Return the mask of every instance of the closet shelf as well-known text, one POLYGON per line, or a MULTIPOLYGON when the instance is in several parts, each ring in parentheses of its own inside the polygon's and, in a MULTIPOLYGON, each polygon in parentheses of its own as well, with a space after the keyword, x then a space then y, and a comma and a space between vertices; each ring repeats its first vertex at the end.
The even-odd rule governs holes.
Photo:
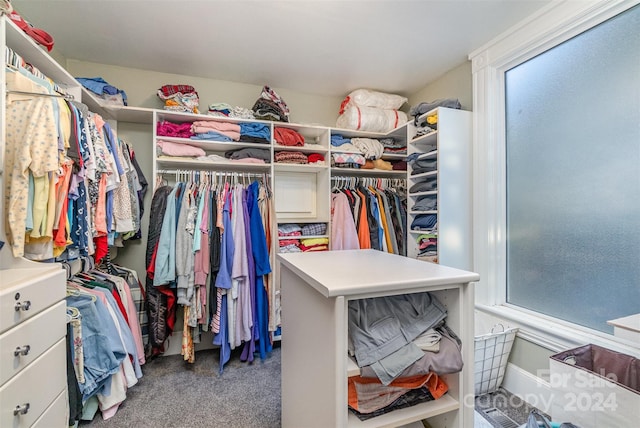
POLYGON ((422 403, 403 409, 397 409, 385 414, 363 421, 357 418, 355 414, 349 412, 348 417, 348 426, 351 427, 363 428, 387 426, 400 426, 432 417, 445 413, 460 409, 460 403, 450 395, 446 394, 439 399, 422 403))
POLYGON ((327 235, 298 235, 296 236, 279 236, 278 239, 281 240, 289 240, 293 239, 297 240, 304 239, 328 238, 330 237, 327 235))
POLYGON ((240 122, 249 123, 261 123, 269 126, 274 122, 256 119, 246 119, 217 116, 205 114, 199 114, 184 112, 177 112, 159 109, 157 109, 157 121, 167 121, 177 123, 181 123, 199 121, 208 121, 206 120, 223 122, 242 123, 240 122))
POLYGON ((438 233, 437 229, 425 230, 418 230, 410 229, 408 232, 411 234, 419 235, 422 234, 433 234, 437 235, 438 233))
POLYGON ((435 108, 427 112, 422 114, 423 115, 418 116, 417 120, 419 121, 425 119, 430 116, 434 115, 438 113, 438 107, 435 108))
POLYGON ((433 157, 437 157, 438 153, 437 149, 420 155, 417 159, 421 160, 433 157))
POLYGON ((157 136, 156 141, 160 140, 189 145, 202 148, 203 150, 216 151, 224 151, 252 147, 250 148, 261 148, 270 150, 271 145, 260 143, 238 142, 225 142, 209 140, 194 140, 187 138, 157 136))
POLYGON ((433 191, 428 191, 412 193, 409 193, 409 196, 414 197, 418 197, 430 195, 437 195, 439 191, 435 190, 431 190, 433 191))
POLYGON ((364 169, 344 168, 332 167, 331 170, 332 175, 351 176, 360 176, 383 177, 402 177, 402 178, 406 177, 406 171, 402 170, 392 170, 370 169, 364 169))
POLYGON ((407 154, 397 154, 387 153, 383 153, 381 159, 386 160, 404 160, 407 156, 407 154))
POLYGON ((162 169, 171 168, 202 170, 244 171, 269 172, 271 165, 267 163, 262 164, 235 162, 217 162, 201 161, 194 159, 166 159, 158 158, 157 163, 162 169))
POLYGON ((325 170, 328 168, 327 165, 302 164, 278 163, 274 163, 274 166, 277 171, 303 172, 317 172, 325 170))
POLYGON ((310 219, 306 218, 308 219, 300 219, 296 220, 282 219, 277 221, 277 224, 293 224, 291 223, 300 224, 306 224, 323 223, 327 223, 330 221, 324 218, 322 219, 310 219))
MULTIPOLYGON (((8 18, 3 20, 6 26, 6 40, 5 44, 31 64, 47 75, 51 79, 55 81, 57 85, 63 88, 70 88, 79 87, 78 83, 70 73, 56 62, 53 61, 47 52, 40 47, 8 18)), ((80 93, 74 94, 74 96, 79 102, 80 93)))
POLYGON ((312 218, 304 217, 304 214, 298 215, 295 213, 276 213, 277 218, 276 219, 276 224, 291 223, 303 224, 318 223, 329 223, 331 220, 330 213, 323 214, 312 218))
POLYGON ((349 356, 347 360, 347 377, 351 377, 360 375, 360 370, 354 357, 350 356, 349 356))
POLYGON ((409 178, 413 180, 417 180, 422 178, 434 176, 437 176, 438 172, 437 170, 433 170, 435 171, 430 171, 418 174, 412 175, 409 176, 409 178))
POLYGON ((437 130, 418 137, 413 138, 410 142, 410 143, 414 145, 421 144, 435 144, 437 140, 438 131, 437 130))
POLYGON ((304 146, 290 146, 280 145, 274 142, 273 146, 275 151, 297 151, 302 152, 323 153, 327 153, 329 149, 327 147, 320 144, 306 144, 306 142, 304 146))
POLYGON ((408 214, 412 215, 431 214, 438 214, 438 211, 436 210, 422 211, 418 211, 412 210, 408 212, 410 213, 408 214))
POLYGON ((273 124, 274 128, 286 128, 294 130, 300 133, 305 137, 305 144, 318 144, 319 141, 326 141, 328 144, 328 129, 326 126, 316 125, 310 125, 298 124, 286 122, 268 122, 273 124), (309 142, 313 140, 314 143, 309 142))
POLYGON ((153 114, 155 110, 150 108, 134 107, 125 106, 121 107, 103 106, 104 109, 118 122, 138 123, 147 124, 153 122, 153 114))
POLYGON ((331 128, 331 135, 340 135, 346 138, 370 138, 379 139, 384 138, 388 136, 388 134, 384 133, 361 131, 351 129, 335 128, 331 128))

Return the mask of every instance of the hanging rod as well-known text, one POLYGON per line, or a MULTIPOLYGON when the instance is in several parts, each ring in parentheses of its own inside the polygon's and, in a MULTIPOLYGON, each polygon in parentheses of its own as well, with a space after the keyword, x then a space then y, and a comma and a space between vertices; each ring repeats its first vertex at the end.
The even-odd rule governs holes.
POLYGON ((58 94, 42 93, 23 91, 8 90, 5 92, 13 94, 20 94, 37 96, 52 97, 63 98, 68 101, 72 101, 74 100, 74 96, 70 94, 58 94))
POLYGON ((175 169, 173 170, 157 170, 156 173, 159 174, 189 174, 193 173, 206 174, 210 175, 214 174, 217 176, 229 176, 238 175, 250 177, 259 177, 270 176, 270 173, 266 172, 266 173, 243 172, 233 171, 216 171, 204 170, 180 169, 175 169))
POLYGON ((332 176, 331 181, 338 187, 342 186, 359 184, 368 185, 374 185, 397 188, 399 187, 406 188, 406 178, 374 177, 367 177, 345 176, 332 176))

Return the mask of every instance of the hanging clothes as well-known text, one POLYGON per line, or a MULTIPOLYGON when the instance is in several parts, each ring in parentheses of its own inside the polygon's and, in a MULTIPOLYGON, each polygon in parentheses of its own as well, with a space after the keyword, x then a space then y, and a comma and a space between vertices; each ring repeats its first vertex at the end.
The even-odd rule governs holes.
MULTIPOLYGON (((135 169, 130 148, 100 116, 92 112, 82 103, 66 100, 59 94, 57 85, 21 60, 16 68, 6 68, 7 84, 7 131, 5 153, 6 176, 4 194, 7 201, 4 214, 8 224, 7 235, 14 256, 41 261, 62 261, 93 254, 99 261, 112 245, 122 246, 124 241, 134 237, 139 228, 143 202, 136 195, 146 182, 140 170, 135 169)), ((6 58, 18 58, 8 50, 6 58)))
POLYGON ((75 373, 76 386, 80 395, 80 406, 88 408, 88 401, 96 400, 104 420, 112 417, 126 398, 127 389, 133 387, 143 375, 140 367, 146 362, 145 358, 142 331, 139 321, 138 312, 129 283, 123 276, 122 272, 114 269, 110 272, 92 269, 86 272, 80 272, 67 281, 67 311, 71 334, 73 339, 70 357, 75 373))
MULTIPOLYGON (((183 310, 182 354, 186 362, 195 362, 195 344, 200 341, 202 332, 209 331, 213 333, 213 344, 220 347, 219 371, 223 371, 233 349, 241 348, 240 360, 253 362, 255 350, 264 359, 271 350, 273 329, 270 283, 268 279, 271 269, 268 239, 265 231, 271 228, 270 221, 272 215, 267 208, 271 206, 270 193, 265 185, 256 180, 248 186, 238 181, 236 176, 231 183, 227 178, 221 180, 212 172, 192 173, 176 176, 176 184, 172 186, 159 186, 152 202, 153 225, 149 229, 148 254, 149 280, 153 291, 147 290, 150 297, 150 322, 155 323, 160 333, 170 331, 163 324, 175 315, 155 294, 163 289, 175 297, 177 306, 183 310)), ((163 352, 162 343, 169 335, 158 334, 153 344, 157 352, 163 352)))
POLYGON ((406 234, 406 184, 404 180, 394 179, 381 179, 346 177, 335 177, 331 177, 335 183, 332 193, 332 228, 331 249, 373 249, 406 256, 406 245, 404 241, 406 234))

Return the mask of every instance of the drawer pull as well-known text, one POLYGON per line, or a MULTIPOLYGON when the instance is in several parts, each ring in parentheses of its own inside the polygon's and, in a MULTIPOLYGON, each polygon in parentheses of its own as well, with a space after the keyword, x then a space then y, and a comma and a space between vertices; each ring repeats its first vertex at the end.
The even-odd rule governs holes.
POLYGON ((27 356, 30 351, 30 345, 25 345, 21 347, 17 347, 14 352, 14 356, 18 357, 19 356, 27 356))
POLYGON ((27 300, 28 301, 22 302, 24 303, 16 302, 16 303, 14 307, 15 311, 21 311, 19 310, 28 311, 31 305, 31 302, 27 300))
POLYGON ((28 413, 30 406, 30 404, 29 403, 25 403, 21 405, 17 405, 13 411, 14 416, 20 415, 24 415, 28 413))

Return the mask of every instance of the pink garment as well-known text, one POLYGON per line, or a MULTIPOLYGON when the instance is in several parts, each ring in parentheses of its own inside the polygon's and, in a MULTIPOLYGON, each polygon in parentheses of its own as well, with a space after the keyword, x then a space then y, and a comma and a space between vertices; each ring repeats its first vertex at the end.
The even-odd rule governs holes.
POLYGON ((197 121, 193 122, 193 127, 200 127, 205 128, 208 130, 221 131, 225 131, 240 132, 240 125, 231 122, 219 121, 215 121, 197 121))
POLYGON ((279 241, 279 246, 282 247, 289 245, 295 245, 299 244, 299 241, 294 239, 285 239, 279 241))
POLYGON ((93 120, 99 133, 102 133, 103 125, 104 127, 105 122, 101 116, 97 114, 93 114, 95 115, 92 115, 93 120))
POLYGON ((263 159, 251 158, 244 158, 240 159, 230 159, 230 162, 241 163, 246 163, 261 164, 265 164, 265 162, 263 159))
POLYGON ((130 288, 127 282, 123 280, 125 292, 127 297, 127 311, 128 321, 135 343, 138 356, 138 360, 141 365, 145 364, 145 354, 142 336, 141 327, 138 318, 138 311, 134 302, 130 288))
POLYGON ((187 144, 182 144, 159 140, 157 143, 157 147, 159 147, 164 155, 173 156, 193 157, 202 156, 206 156, 206 152, 201 148, 187 144))
POLYGON ((166 121, 158 122, 156 132, 158 136, 166 136, 182 138, 189 138, 194 135, 191 131, 191 123, 189 122, 178 124, 166 121))
POLYGON ((227 136, 235 141, 238 141, 240 137, 240 125, 236 123, 220 121, 194 121, 191 130, 195 133, 205 133, 209 131, 214 131, 226 136, 227 136))
POLYGON ((331 219, 332 223, 331 232, 331 240, 330 242, 331 250, 337 250, 360 249, 357 232, 347 197, 344 193, 332 193, 331 219))
POLYGON ((205 285, 208 273, 210 269, 210 258, 209 235, 208 225, 209 219, 209 189, 206 189, 205 192, 203 212, 200 228, 194 231, 194 233, 201 233, 200 249, 195 254, 194 265, 195 279, 194 281, 195 285, 205 285))
POLYGON ((224 130, 219 130, 214 128, 208 127, 198 126, 194 125, 191 129, 195 134, 202 134, 206 133, 210 131, 216 132, 222 135, 226 136, 235 141, 238 141, 240 138, 240 131, 224 130))
POLYGON ((235 341, 236 346, 240 346, 243 341, 247 341, 251 339, 251 327, 253 323, 251 316, 251 309, 250 290, 246 232, 243 211, 243 186, 237 183, 233 190, 233 210, 232 215, 233 231, 234 251, 232 269, 232 275, 233 281, 237 286, 237 294, 235 319, 228 318, 229 324, 234 322, 234 336, 229 339, 235 341))

